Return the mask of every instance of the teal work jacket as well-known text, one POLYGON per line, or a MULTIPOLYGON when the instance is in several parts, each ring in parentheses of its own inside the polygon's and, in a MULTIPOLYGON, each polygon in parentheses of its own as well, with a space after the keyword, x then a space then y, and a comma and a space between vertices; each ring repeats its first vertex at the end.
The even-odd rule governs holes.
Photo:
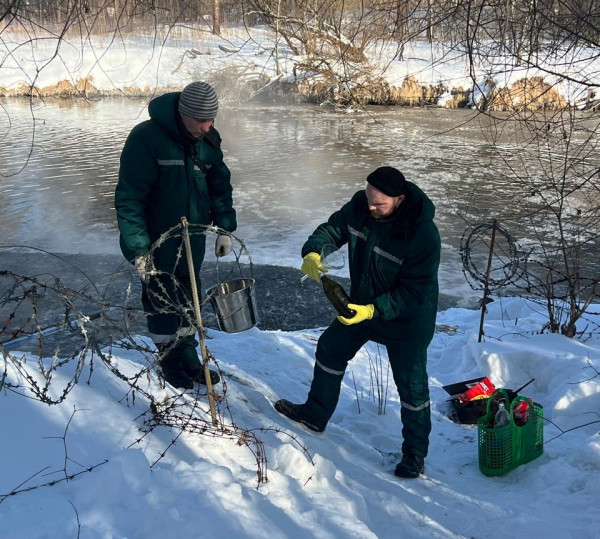
MULTIPOLYGON (((177 109, 180 93, 172 92, 153 99, 148 106, 150 119, 135 126, 126 140, 121 156, 118 182, 115 193, 115 205, 120 235, 120 247, 125 257, 130 261, 147 252, 163 233, 180 224, 183 216, 192 225, 214 225, 232 233, 236 228, 236 214, 233 207, 230 171, 224 163, 220 135, 214 127, 200 140, 193 139, 184 128, 177 109)), ((187 274, 185 250, 181 248, 181 233, 176 233, 154 249, 153 258, 156 269, 187 274)), ((206 235, 198 233, 201 227, 189 227, 195 269, 199 270, 204 257, 206 235)))
POLYGON ((414 183, 408 182, 408 191, 400 207, 389 219, 377 220, 370 215, 365 190, 355 193, 354 197, 314 231, 302 248, 302 257, 311 252, 320 253, 324 244, 331 243, 339 247, 348 244, 348 260, 351 283, 350 296, 353 303, 362 305, 371 304, 375 306, 374 318, 363 323, 371 326, 374 341, 383 343, 400 340, 415 339, 428 343, 433 336, 437 311, 438 291, 438 273, 441 245, 439 233, 434 221, 435 205, 414 183))

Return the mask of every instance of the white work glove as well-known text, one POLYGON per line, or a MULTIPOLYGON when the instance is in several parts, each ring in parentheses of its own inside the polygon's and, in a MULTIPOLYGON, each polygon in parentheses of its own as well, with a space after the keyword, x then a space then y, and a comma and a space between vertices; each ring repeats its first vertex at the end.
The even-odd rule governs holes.
POLYGON ((134 261, 135 270, 138 274, 141 280, 147 283, 149 277, 153 272, 152 257, 150 253, 136 257, 134 261))
POLYGON ((226 256, 231 252, 232 248, 232 242, 230 236, 222 234, 224 235, 218 235, 215 244, 215 255, 218 257, 226 256))

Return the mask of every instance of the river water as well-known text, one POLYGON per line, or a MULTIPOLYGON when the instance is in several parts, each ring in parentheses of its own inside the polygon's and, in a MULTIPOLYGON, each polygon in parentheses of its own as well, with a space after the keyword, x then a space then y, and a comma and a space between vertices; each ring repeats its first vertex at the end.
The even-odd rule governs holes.
MULTIPOLYGON (((231 170, 239 227, 235 235, 243 241, 254 264, 293 268, 294 279, 299 278, 300 249, 308 234, 364 185, 366 176, 381 164, 398 167, 409 180, 419 185, 436 204, 436 220, 443 242, 440 288, 449 305, 473 306, 482 293, 474 291, 463 274, 459 248, 466 226, 491 219, 511 198, 510 186, 500 181, 492 147, 485 139, 486 119, 469 110, 374 108, 364 112, 349 114, 309 105, 232 105, 222 104, 216 123, 222 136, 225 159, 231 170)), ((132 126, 147 118, 145 101, 113 98, 92 102, 50 99, 42 106, 31 108, 28 100, 4 100, 0 124, 0 243, 7 261, 7 246, 24 246, 67 255, 79 255, 84 272, 121 261, 113 200, 122 145, 132 126)), ((28 258, 26 271, 39 274, 46 263, 41 255, 28 258)), ((348 276, 345 269, 333 273, 348 276)))

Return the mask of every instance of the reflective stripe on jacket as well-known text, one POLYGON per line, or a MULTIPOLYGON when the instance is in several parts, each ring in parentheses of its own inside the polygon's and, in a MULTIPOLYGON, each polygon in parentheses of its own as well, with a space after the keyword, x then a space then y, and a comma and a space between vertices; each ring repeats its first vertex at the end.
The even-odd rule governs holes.
MULTIPOLYGON (((230 172, 223 160, 220 135, 214 128, 200 140, 194 141, 184 134, 185 130, 179 119, 177 108, 180 92, 174 92, 159 97, 151 101, 149 108, 150 119, 135 126, 126 140, 121 156, 118 184, 115 193, 115 205, 120 233, 120 246, 125 257, 131 261, 136 257, 147 252, 150 247, 164 232, 181 223, 181 218, 185 216, 190 224, 215 225, 232 233, 236 228, 236 216, 233 208, 230 172)), ((178 238, 173 238, 159 247, 154 254, 154 263, 158 269, 169 271, 173 269, 181 242, 178 238)), ((194 265, 199 269, 204 257, 205 235, 195 233, 190 227, 194 265)), ((185 262, 178 267, 184 272, 188 271, 185 262)))
POLYGON ((429 198, 415 185, 408 181, 408 192, 397 212, 390 219, 376 220, 370 215, 365 190, 357 192, 349 202, 316 229, 301 249, 303 257, 310 252, 320 252, 323 244, 332 243, 339 247, 348 244, 348 255, 351 284, 350 297, 354 304, 374 304, 376 313, 373 320, 364 322, 372 326, 374 340, 384 343, 390 340, 418 339, 431 340, 435 328, 438 294, 438 272, 441 243, 438 229, 434 223, 435 207, 429 198))

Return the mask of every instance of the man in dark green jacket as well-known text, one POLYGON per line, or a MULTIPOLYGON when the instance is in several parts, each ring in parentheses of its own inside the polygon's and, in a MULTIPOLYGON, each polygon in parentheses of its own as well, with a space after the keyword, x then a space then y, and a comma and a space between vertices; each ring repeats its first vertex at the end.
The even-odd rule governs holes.
POLYGON ((440 237, 434 221, 435 205, 417 186, 406 180, 401 172, 391 167, 380 167, 368 176, 366 190, 357 192, 349 202, 316 229, 302 248, 303 261, 302 272, 320 282, 320 272, 326 272, 319 253, 325 244, 333 244, 339 248, 347 243, 351 284, 349 308, 356 313, 350 318, 338 316, 320 337, 317 347, 313 381, 305 404, 294 404, 282 398, 274 405, 277 411, 317 432, 324 430, 337 405, 343 377, 348 363, 365 343, 371 340, 386 346, 394 380, 400 395, 403 442, 403 458, 394 471, 398 477, 418 477, 423 470, 431 427, 427 369, 427 348, 434 334, 438 295, 438 270, 440 255, 440 237))
MULTIPOLYGON (((233 206, 230 172, 223 160, 220 135, 214 127, 218 106, 217 96, 212 86, 204 82, 194 82, 179 92, 168 93, 152 100, 148 107, 150 119, 135 126, 126 140, 121 156, 119 175, 115 198, 121 250, 126 258, 134 264, 142 280, 142 302, 147 318, 148 329, 159 350, 160 367, 165 380, 178 388, 192 388, 194 381, 205 383, 204 374, 196 349, 195 326, 191 300, 191 283, 181 232, 176 229, 184 216, 190 225, 190 238, 195 271, 199 271, 204 258, 207 227, 214 225, 219 229, 215 245, 215 256, 225 256, 232 250, 231 237, 227 233, 236 230, 236 214, 233 206), (205 225, 200 230, 192 225, 205 225)), ((214 384, 219 381, 218 373, 210 372, 214 384)))

